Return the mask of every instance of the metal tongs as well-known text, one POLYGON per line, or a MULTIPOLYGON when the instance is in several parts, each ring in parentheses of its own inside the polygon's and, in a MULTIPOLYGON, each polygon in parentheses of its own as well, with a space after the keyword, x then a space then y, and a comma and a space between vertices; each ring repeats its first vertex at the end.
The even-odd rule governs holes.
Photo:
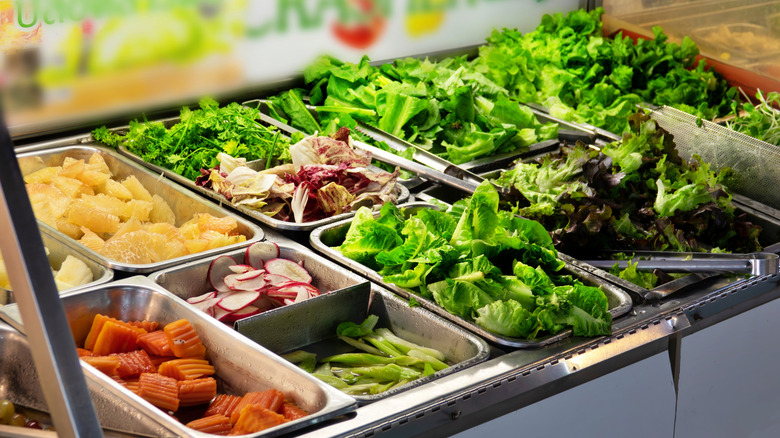
POLYGON ((778 273, 778 254, 765 252, 743 253, 707 253, 685 252, 633 251, 635 257, 630 260, 589 260, 583 261, 597 268, 609 269, 616 265, 621 269, 627 268, 629 261, 636 266, 636 270, 649 271, 659 269, 667 272, 698 273, 722 273, 745 274, 756 276, 763 275, 773 275, 778 273))
MULTIPOLYGON (((353 139, 353 146, 371 153, 373 158, 408 171, 415 173, 422 178, 430 180, 459 189, 468 193, 474 193, 477 187, 484 179, 477 175, 460 168, 439 157, 408 143, 411 147, 415 147, 415 159, 425 160, 426 165, 428 161, 441 170, 409 160, 394 154, 353 139)), ((290 133, 301 132, 296 129, 262 112, 259 113, 260 120, 267 124, 275 126, 285 132, 290 133)), ((506 198, 510 195, 510 190, 504 187, 496 186, 499 196, 506 198)), ((393 138, 394 145, 399 141, 393 138)), ((307 106, 311 110, 315 109, 311 106, 307 106)), ((261 99, 259 103, 265 103, 261 99)))

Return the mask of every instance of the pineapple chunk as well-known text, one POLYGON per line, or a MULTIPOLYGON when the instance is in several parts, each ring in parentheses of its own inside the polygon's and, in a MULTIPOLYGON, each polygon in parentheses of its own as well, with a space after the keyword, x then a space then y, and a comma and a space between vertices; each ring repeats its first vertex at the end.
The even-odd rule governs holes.
POLYGON ((165 200, 160 196, 155 194, 152 198, 152 209, 149 217, 152 222, 157 223, 164 223, 175 224, 176 220, 174 212, 165 200))
POLYGON ((58 288, 61 291, 82 285, 93 281, 93 276, 92 272, 84 262, 77 258, 70 255, 68 255, 61 265, 54 278, 58 288))
POLYGON ((94 195, 93 189, 77 179, 61 176, 54 176, 51 181, 52 185, 57 188, 70 198, 78 198, 83 195, 94 195))
POLYGON ((47 167, 34 172, 24 177, 25 183, 32 184, 30 183, 48 184, 51 182, 53 177, 57 176, 58 172, 60 172, 62 168, 59 166, 55 167, 47 167))
POLYGON ((105 184, 110 177, 110 175, 99 171, 86 169, 78 174, 77 178, 85 184, 92 187, 96 187, 105 184))
POLYGON ((120 183, 131 192, 134 199, 136 199, 151 202, 152 200, 152 196, 134 175, 131 175, 120 183))
POLYGON ((153 203, 146 201, 134 199, 129 201, 126 205, 128 206, 128 210, 130 217, 135 218, 141 221, 146 222, 150 221, 150 215, 153 210, 153 203))
POLYGON ((68 221, 75 224, 86 227, 96 233, 114 233, 119 229, 120 223, 119 217, 107 212, 93 207, 82 200, 77 200, 72 205, 68 214, 68 221))
POLYGON ((108 179, 105 184, 105 185, 98 187, 98 192, 105 194, 109 196, 115 197, 123 201, 127 201, 133 199, 133 193, 120 183, 112 179, 108 179))
POLYGON ((63 162, 62 166, 62 170, 57 175, 72 178, 76 178, 81 172, 85 170, 86 166, 83 160, 77 160, 70 157, 66 157, 63 162))
POLYGON ((107 174, 110 176, 113 176, 103 157, 100 153, 93 153, 88 160, 87 169, 107 174))

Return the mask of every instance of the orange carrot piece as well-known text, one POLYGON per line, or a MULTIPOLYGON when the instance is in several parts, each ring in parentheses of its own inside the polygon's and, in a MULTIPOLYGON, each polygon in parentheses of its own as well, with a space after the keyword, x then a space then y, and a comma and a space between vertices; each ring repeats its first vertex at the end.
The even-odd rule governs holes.
POLYGON ((204 413, 204 417, 220 414, 230 417, 242 398, 239 396, 223 394, 218 394, 212 401, 208 408, 204 413))
POLYGON ((82 348, 77 348, 77 353, 79 357, 83 357, 94 356, 94 354, 92 352, 92 351, 82 348))
POLYGON ((243 407, 237 421, 229 435, 243 435, 258 432, 287 422, 284 416, 255 404, 243 407))
POLYGON ((139 378, 137 394, 148 402, 157 407, 167 411, 175 411, 179 408, 178 389, 176 380, 156 373, 142 373, 139 378))
POLYGON ((109 376, 117 375, 117 370, 120 364, 119 358, 112 356, 86 356, 81 358, 82 360, 96 368, 96 369, 109 376))
POLYGON ((231 414, 231 423, 235 424, 243 408, 249 405, 258 405, 273 412, 279 412, 284 401, 284 394, 278 390, 272 389, 260 392, 250 392, 245 395, 231 414))
POLYGON ((285 401, 281 409, 281 413, 287 420, 291 421, 308 416, 309 414, 298 406, 291 402, 285 401))
POLYGON ((171 360, 164 362, 159 366, 158 371, 162 375, 173 378, 177 380, 191 380, 213 375, 215 372, 214 367, 208 363, 205 359, 185 358, 171 360))
POLYGON ((204 358, 206 350, 193 326, 185 319, 181 319, 168 324, 164 327, 164 331, 169 341, 174 356, 185 358, 188 357, 204 358))
POLYGON ((150 355, 150 358, 152 362, 155 366, 157 369, 163 363, 172 360, 177 359, 176 357, 170 356, 158 356, 150 355))
POLYGON ((185 380, 177 382, 179 393, 180 406, 189 406, 208 403, 216 396, 217 387, 217 383, 215 379, 210 377, 191 380, 185 380))
POLYGON ((163 330, 156 330, 143 334, 138 337, 138 345, 151 355, 160 356, 174 356, 169 343, 168 338, 163 330))
POLYGON ((120 353, 112 355, 119 359, 119 366, 117 370, 118 375, 123 378, 130 378, 139 376, 142 373, 155 373, 157 370, 155 366, 152 362, 148 354, 143 350, 136 350, 128 353, 120 353))
POLYGON ((140 379, 137 378, 133 379, 125 380, 124 383, 121 383, 124 387, 131 391, 131 392, 138 393, 139 385, 139 380, 140 379))
POLYGON ((93 320, 93 323, 85 341, 84 346, 85 349, 94 351, 95 344, 99 335, 102 330, 105 323, 110 321, 110 322, 131 328, 132 328, 140 334, 147 332, 142 328, 136 327, 126 322, 114 318, 99 314, 96 314, 93 320))
POLYGON ((152 332, 157 330, 159 326, 159 322, 153 321, 141 320, 143 321, 133 321, 127 322, 127 324, 140 328, 148 332, 152 332))
POLYGON ((106 321, 103 325, 97 337, 92 351, 96 355, 105 355, 113 353, 118 353, 129 352, 137 349, 137 337, 143 331, 137 328, 112 321, 106 321))
POLYGON ((186 426, 192 429, 205 433, 216 435, 226 435, 233 429, 228 417, 224 415, 217 414, 204 417, 187 423, 186 426))

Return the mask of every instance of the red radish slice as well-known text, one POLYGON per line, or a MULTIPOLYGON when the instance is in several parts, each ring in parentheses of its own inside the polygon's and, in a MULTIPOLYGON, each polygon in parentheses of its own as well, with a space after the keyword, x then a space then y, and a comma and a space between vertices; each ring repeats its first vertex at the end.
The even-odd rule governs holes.
POLYGON ((222 299, 220 298, 214 297, 195 304, 193 306, 195 308, 213 316, 213 309, 216 304, 222 299))
POLYGON ((284 305, 287 305, 294 304, 295 301, 291 299, 284 299, 283 301, 284 305))
POLYGON ((227 319, 231 316, 233 312, 225 310, 219 307, 214 307, 214 314, 213 316, 220 321, 225 322, 227 322, 227 319))
POLYGON ((262 312, 263 310, 255 306, 251 305, 245 308, 238 311, 234 312, 232 316, 238 319, 244 318, 258 314, 262 312))
POLYGON ((245 308, 249 306, 261 296, 260 292, 252 291, 246 291, 244 292, 236 292, 228 297, 222 299, 217 305, 220 308, 225 310, 234 312, 245 308))
POLYGON ((254 291, 260 291, 268 284, 263 276, 260 276, 255 278, 246 280, 240 282, 240 286, 243 290, 254 291))
POLYGON ((268 260, 265 264, 265 270, 270 274, 282 275, 294 281, 309 283, 311 283, 312 278, 306 270, 298 264, 290 260, 278 258, 268 260))
POLYGON ((266 295, 270 298, 281 299, 294 299, 297 297, 298 291, 290 289, 275 288, 268 291, 266 295))
POLYGON ((272 242, 264 241, 260 242, 256 242, 248 247, 245 253, 245 262, 256 269, 261 269, 266 261, 279 257, 280 253, 278 245, 272 242))
POLYGON ((273 274, 269 273, 265 273, 264 278, 267 283, 272 286, 280 286, 285 283, 288 283, 293 281, 288 277, 281 275, 273 274))
POLYGON ((232 272, 237 274, 241 274, 249 271, 253 271, 254 269, 252 266, 244 264, 237 264, 239 265, 234 265, 229 267, 232 272))
POLYGON ((215 290, 221 292, 225 292, 230 290, 224 281, 224 277, 231 272, 230 267, 237 264, 235 260, 230 256, 224 255, 214 259, 211 263, 208 270, 207 275, 208 280, 215 290))
POLYGON ((204 294, 198 296, 187 298, 187 302, 191 304, 196 304, 204 301, 208 299, 216 297, 217 293, 216 291, 211 291, 204 294))
POLYGON ((231 274, 226 276, 224 280, 225 284, 232 290, 237 291, 254 291, 262 289, 265 285, 266 281, 263 276, 263 271, 257 270, 253 270, 240 274, 231 274))

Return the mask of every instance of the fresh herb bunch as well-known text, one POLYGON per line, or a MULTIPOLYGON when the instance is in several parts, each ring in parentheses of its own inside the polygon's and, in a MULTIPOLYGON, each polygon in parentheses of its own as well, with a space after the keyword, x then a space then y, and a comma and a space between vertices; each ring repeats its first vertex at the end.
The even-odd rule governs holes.
POLYGON ((473 69, 483 74, 494 83, 508 90, 512 98, 543 105, 549 108, 553 115, 571 121, 588 123, 615 133, 621 133, 628 128, 626 120, 642 102, 671 106, 707 120, 727 114, 731 108, 731 102, 738 97, 736 89, 729 87, 726 81, 712 70, 705 70, 704 61, 694 62, 699 49, 690 38, 684 37, 680 45, 671 43, 659 27, 653 28, 655 39, 642 39, 636 42, 619 33, 613 40, 603 37, 600 17, 604 12, 601 7, 589 12, 578 10, 567 14, 545 15, 537 29, 524 35, 513 29, 495 31, 472 64, 473 69))
POLYGON ((758 103, 754 105, 750 103, 745 103, 742 107, 743 113, 737 113, 735 118, 727 123, 728 127, 742 133, 774 145, 780 146, 780 112, 776 109, 780 104, 780 93, 776 92, 772 92, 765 94, 758 90, 756 96, 758 103))
MULTIPOLYGON (((519 149, 539 141, 557 137, 557 124, 540 124, 531 111, 507 97, 507 91, 473 69, 465 57, 452 57, 437 63, 427 60, 405 59, 373 68, 365 56, 358 64, 346 63, 331 57, 322 57, 303 71, 311 103, 317 105, 322 127, 335 123, 345 126, 354 126, 354 121, 361 121, 427 149, 455 163, 461 163, 497 153, 519 149)), ((314 128, 311 120, 294 106, 288 110, 283 103, 278 105, 292 122, 310 130, 314 128)))
POLYGON ((358 210, 339 250, 346 256, 379 271, 385 282, 392 283, 432 300, 449 312, 502 336, 533 339, 543 333, 554 333, 571 326, 575 335, 586 336, 611 334, 611 318, 606 297, 600 289, 584 285, 570 276, 558 274, 565 265, 558 257, 550 236, 540 224, 498 209, 499 197, 492 183, 483 182, 471 198, 458 202, 449 213, 424 208, 407 219, 393 204, 384 204, 379 219, 374 219, 369 209, 358 210))
POLYGON ((232 156, 245 158, 249 161, 262 160, 269 163, 290 161, 289 148, 289 139, 274 127, 267 127, 258 123, 258 110, 233 103, 220 107, 214 99, 206 98, 199 101, 200 109, 192 110, 185 107, 180 111, 180 121, 168 129, 162 122, 132 121, 127 133, 120 134, 109 131, 105 126, 92 131, 95 140, 111 147, 122 146, 145 161, 168 169, 189 179, 194 180, 201 175, 201 169, 210 169, 218 164, 217 154, 222 152, 232 156))
POLYGON ((685 161, 677 153, 672 137, 645 114, 639 113, 629 119, 631 132, 624 134, 623 140, 604 147, 601 152, 587 151, 582 145, 553 157, 546 157, 541 163, 521 164, 501 176, 496 183, 513 185, 528 199, 530 206, 516 208, 517 213, 540 221, 550 230, 557 249, 575 257, 591 257, 594 252, 609 250, 731 251, 748 252, 760 250, 759 235, 762 229, 735 212, 726 184, 731 174, 727 168, 718 173, 695 156, 698 163, 685 161), (529 181, 520 176, 529 167, 545 177, 529 181), (546 197, 540 198, 538 192, 544 193, 546 197))

